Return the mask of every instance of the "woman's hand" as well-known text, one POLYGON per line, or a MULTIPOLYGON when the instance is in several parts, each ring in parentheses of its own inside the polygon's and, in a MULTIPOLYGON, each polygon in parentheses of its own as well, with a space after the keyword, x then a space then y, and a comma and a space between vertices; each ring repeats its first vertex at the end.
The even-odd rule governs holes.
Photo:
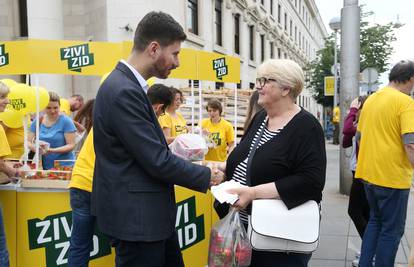
POLYGON ((246 208, 256 197, 255 187, 253 187, 243 186, 243 187, 226 190, 229 193, 238 195, 238 200, 231 206, 239 210, 246 208))

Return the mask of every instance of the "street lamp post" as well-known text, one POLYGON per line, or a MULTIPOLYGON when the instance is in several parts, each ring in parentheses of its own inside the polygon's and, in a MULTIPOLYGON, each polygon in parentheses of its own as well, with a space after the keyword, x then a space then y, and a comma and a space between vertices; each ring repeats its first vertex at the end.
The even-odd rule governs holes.
POLYGON ((339 97, 338 96, 338 73, 337 44, 337 38, 338 30, 340 30, 341 26, 341 18, 339 17, 335 17, 330 20, 329 25, 330 27, 334 32, 335 39, 334 44, 334 67, 333 65, 334 73, 334 101, 333 105, 334 107, 337 105, 339 97))

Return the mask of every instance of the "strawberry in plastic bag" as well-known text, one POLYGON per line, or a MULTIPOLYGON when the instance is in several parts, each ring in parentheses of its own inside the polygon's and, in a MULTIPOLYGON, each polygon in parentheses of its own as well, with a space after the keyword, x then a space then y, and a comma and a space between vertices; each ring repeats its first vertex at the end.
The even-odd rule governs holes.
POLYGON ((169 146, 172 153, 186 160, 193 161, 202 161, 207 153, 208 152, 208 148, 204 138, 199 135, 195 134, 181 134, 175 138, 173 142, 169 146))
POLYGON ((251 247, 245 230, 240 221, 239 213, 235 209, 231 209, 228 215, 214 225, 211 231, 208 262, 208 267, 241 267, 250 265, 252 248, 251 247))

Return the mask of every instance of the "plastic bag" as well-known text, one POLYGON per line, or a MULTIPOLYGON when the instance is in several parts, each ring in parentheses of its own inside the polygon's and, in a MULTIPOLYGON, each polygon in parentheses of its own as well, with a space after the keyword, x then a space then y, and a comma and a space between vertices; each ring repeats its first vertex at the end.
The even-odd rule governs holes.
POLYGON ((176 137, 175 139, 169 146, 173 154, 174 154, 186 160, 193 161, 199 161, 203 160, 205 155, 208 151, 208 148, 204 139, 200 135, 194 134, 183 134, 176 137))
POLYGON ((252 249, 245 230, 241 223, 238 211, 231 209, 228 215, 214 225, 211 231, 208 260, 208 267, 240 267, 249 266, 251 261, 252 249))

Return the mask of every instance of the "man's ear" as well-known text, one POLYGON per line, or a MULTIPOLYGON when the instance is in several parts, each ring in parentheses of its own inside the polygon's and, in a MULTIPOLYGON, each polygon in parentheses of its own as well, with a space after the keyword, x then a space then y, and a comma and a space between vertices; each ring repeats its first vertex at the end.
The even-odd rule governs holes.
POLYGON ((158 55, 160 48, 160 46, 158 42, 154 41, 153 41, 147 46, 147 50, 150 56, 154 57, 158 55))

